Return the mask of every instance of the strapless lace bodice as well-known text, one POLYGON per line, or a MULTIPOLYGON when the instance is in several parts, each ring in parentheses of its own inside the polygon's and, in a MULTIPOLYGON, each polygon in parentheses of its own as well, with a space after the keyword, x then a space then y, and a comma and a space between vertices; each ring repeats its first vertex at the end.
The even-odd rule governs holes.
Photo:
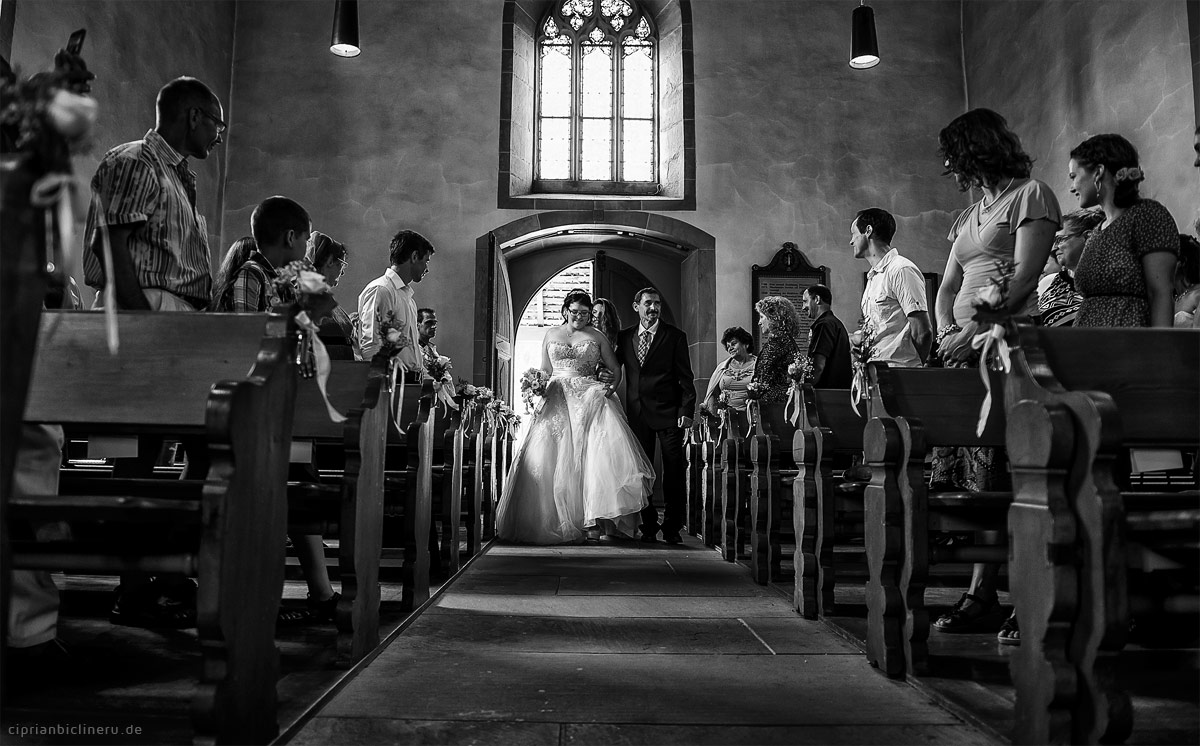
POLYGON ((593 340, 585 339, 575 343, 549 342, 548 351, 553 368, 553 375, 561 377, 584 376, 593 376, 601 358, 599 344, 593 340))

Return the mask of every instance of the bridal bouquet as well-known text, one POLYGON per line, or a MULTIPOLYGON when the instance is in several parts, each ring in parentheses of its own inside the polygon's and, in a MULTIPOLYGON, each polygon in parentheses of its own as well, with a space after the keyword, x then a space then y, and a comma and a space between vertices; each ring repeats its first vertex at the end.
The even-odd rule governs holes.
POLYGON ((530 368, 523 373, 520 379, 520 386, 521 396, 526 406, 526 411, 538 411, 538 400, 544 396, 549 379, 548 374, 540 368, 530 368))

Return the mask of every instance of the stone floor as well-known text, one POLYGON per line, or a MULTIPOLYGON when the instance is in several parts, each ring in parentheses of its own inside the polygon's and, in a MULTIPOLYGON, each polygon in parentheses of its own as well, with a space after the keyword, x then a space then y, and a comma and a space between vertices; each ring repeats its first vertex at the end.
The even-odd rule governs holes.
POLYGON ((684 546, 626 544, 539 548, 494 546, 468 568, 429 609, 401 633, 290 738, 292 744, 472 744, 611 744, 996 743, 992 738, 955 717, 909 685, 887 679, 869 667, 859 650, 819 622, 802 620, 779 593, 753 584, 743 566, 723 562, 717 553, 686 536, 684 546))

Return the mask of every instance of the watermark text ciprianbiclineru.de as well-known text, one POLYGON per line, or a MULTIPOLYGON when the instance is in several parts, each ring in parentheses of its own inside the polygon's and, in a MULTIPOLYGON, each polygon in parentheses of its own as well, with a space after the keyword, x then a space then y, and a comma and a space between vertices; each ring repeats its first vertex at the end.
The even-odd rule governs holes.
POLYGON ((25 723, 7 726, 8 734, 20 737, 35 736, 66 735, 100 736, 141 735, 143 727, 136 725, 92 725, 79 723, 73 724, 58 723, 54 724, 25 723))

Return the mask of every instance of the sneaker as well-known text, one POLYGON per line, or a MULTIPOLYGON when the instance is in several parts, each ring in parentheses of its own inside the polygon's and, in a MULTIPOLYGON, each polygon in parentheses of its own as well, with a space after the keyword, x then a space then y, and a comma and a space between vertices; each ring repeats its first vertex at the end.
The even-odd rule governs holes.
POLYGON ((985 600, 973 594, 963 593, 959 600, 951 610, 933 623, 933 628, 943 633, 959 633, 990 632, 998 629, 1004 618, 1004 614, 998 599, 985 600))

